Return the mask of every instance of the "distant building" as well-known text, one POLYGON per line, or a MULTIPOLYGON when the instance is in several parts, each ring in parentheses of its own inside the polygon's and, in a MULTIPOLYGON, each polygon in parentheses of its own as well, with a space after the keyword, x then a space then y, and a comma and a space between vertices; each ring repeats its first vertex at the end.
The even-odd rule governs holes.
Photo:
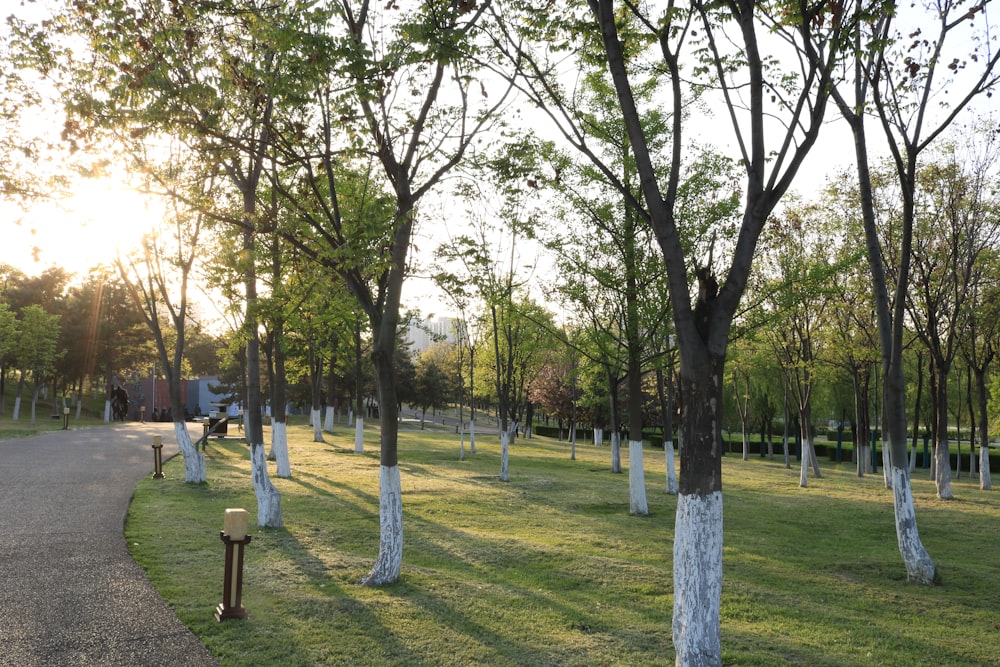
POLYGON ((429 348, 434 343, 438 341, 445 341, 451 343, 455 343, 457 339, 456 335, 457 319, 448 317, 441 317, 428 321, 411 321, 408 326, 406 337, 410 344, 410 348, 413 353, 418 354, 429 348))

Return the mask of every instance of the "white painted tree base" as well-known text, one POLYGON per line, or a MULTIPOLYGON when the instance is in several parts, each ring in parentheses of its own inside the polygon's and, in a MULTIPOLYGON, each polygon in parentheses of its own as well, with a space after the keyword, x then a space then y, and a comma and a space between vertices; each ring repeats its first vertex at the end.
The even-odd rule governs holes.
POLYGON ((310 418, 310 422, 313 428, 313 442, 325 442, 323 435, 321 412, 321 410, 317 408, 310 410, 311 417, 310 418))
POLYGON ((690 667, 721 667, 720 606, 722 581, 723 527, 723 504, 722 493, 718 491, 705 496, 685 494, 678 495, 673 556, 674 586, 674 605, 672 630, 677 666, 690 667))
POLYGON ((670 495, 678 495, 678 483, 675 466, 674 447, 673 441, 669 440, 665 444, 664 450, 665 454, 666 472, 666 493, 670 495))
POLYGON ((284 422, 275 422, 272 422, 272 431, 271 454, 276 463, 276 473, 279 478, 291 478, 287 436, 287 424, 284 422))
POLYGON ((807 488, 808 470, 810 463, 810 455, 812 450, 807 439, 803 438, 801 442, 800 488, 807 488))
MULTIPOLYGON (((111 419, 111 403, 109 399, 105 401, 104 415, 103 419, 104 423, 110 423, 111 419)), ((15 401, 15 415, 14 419, 16 420, 17 410, 19 403, 20 398, 15 401)))
POLYGON ((922 544, 918 533, 912 496, 908 476, 905 469, 893 466, 891 470, 897 537, 900 552, 907 570, 908 580, 915 583, 930 584, 934 581, 935 565, 922 544))
POLYGON ((893 477, 891 471, 892 467, 890 457, 890 452, 887 443, 883 441, 882 444, 882 458, 884 482, 885 488, 889 490, 893 489, 893 477))
POLYGON ((509 430, 502 430, 500 434, 501 452, 501 456, 500 481, 509 482, 509 438, 510 440, 509 430))
POLYGON ((379 505, 380 525, 380 544, 378 558, 371 571, 359 583, 368 586, 376 586, 393 583, 398 580, 402 563, 403 535, 401 485, 399 465, 389 467, 380 465, 380 501, 379 505))
POLYGON ((603 446, 604 441, 604 437, 603 428, 594 428, 594 445, 598 447, 603 446))
POLYGON ((326 432, 333 432, 334 428, 335 416, 335 407, 327 404, 323 427, 326 432))
POLYGON ((364 417, 357 416, 355 423, 355 444, 354 453, 359 454, 364 453, 364 417))
POLYGON ((283 527, 280 492, 274 487, 269 478, 263 444, 250 444, 251 457, 252 481, 258 505, 258 515, 257 526, 262 527, 270 527, 279 528, 283 527))
POLYGON ((629 477, 630 499, 630 515, 648 515, 649 511, 647 502, 644 475, 644 455, 642 441, 629 440, 629 477))
MULTIPOLYGON (((15 399, 13 412, 12 417, 12 421, 18 421, 19 417, 21 402, 21 397, 17 396, 15 399)), ((105 423, 110 423, 110 402, 107 402, 105 412, 105 423)))
POLYGON ((475 455, 476 453, 475 430, 475 422, 470 420, 469 425, 469 434, 470 450, 470 454, 475 455))
POLYGON ((185 483, 206 483, 206 465, 204 456, 193 443, 185 422, 176 420, 173 424, 176 439, 185 465, 185 483))
POLYGON ((980 490, 992 490, 991 476, 991 472, 989 460, 989 450, 985 447, 980 447, 980 490))

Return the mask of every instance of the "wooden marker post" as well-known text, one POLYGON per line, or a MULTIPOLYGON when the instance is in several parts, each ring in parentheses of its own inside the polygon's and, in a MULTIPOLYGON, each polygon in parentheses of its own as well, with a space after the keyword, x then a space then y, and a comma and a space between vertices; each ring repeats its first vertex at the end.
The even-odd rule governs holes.
POLYGON ((226 544, 223 596, 223 602, 218 605, 214 614, 217 622, 232 618, 247 619, 248 613, 242 606, 242 583, 244 546, 250 542, 251 536, 247 534, 248 514, 245 509, 226 509, 224 521, 224 529, 220 534, 220 538, 226 544))

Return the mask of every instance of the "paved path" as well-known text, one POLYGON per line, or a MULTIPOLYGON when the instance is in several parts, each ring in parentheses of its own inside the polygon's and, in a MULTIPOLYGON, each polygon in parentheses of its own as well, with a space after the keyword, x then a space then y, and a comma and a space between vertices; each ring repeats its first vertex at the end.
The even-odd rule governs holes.
POLYGON ((129 554, 123 534, 124 518, 135 484, 153 470, 152 435, 163 435, 165 458, 177 452, 171 424, 129 424, 56 432, 0 443, 0 666, 135 666, 192 667, 217 665, 208 652, 157 594, 129 554))

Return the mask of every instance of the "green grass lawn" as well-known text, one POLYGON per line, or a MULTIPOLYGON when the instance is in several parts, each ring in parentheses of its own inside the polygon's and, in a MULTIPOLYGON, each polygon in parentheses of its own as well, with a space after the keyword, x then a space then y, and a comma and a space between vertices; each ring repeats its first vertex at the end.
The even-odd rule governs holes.
MULTIPOLYGON (((31 399, 30 394, 22 398, 19 417, 17 421, 12 420, 15 392, 12 388, 8 388, 6 400, 6 410, 0 416, 0 440, 26 437, 63 428, 63 415, 61 403, 57 403, 53 417, 53 401, 39 401, 36 407, 36 416, 34 425, 31 419, 31 399)), ((97 400, 88 399, 79 419, 77 419, 75 406, 70 409, 69 429, 85 428, 103 425, 103 399, 97 400)))
MULTIPOLYGON (((368 429, 365 455, 353 455, 353 435, 343 426, 324 443, 311 443, 311 428, 289 427, 292 479, 271 478, 282 493, 285 530, 251 528, 252 542, 247 546, 243 603, 251 618, 217 623, 212 614, 222 597, 224 547, 219 538, 225 508, 243 507, 257 518, 245 443, 234 438, 210 442, 207 486, 185 485, 179 457, 166 463, 166 480, 145 479, 137 488, 125 531, 133 554, 161 594, 224 665, 672 665, 672 537, 676 499, 665 494, 663 452, 645 450, 650 517, 628 516, 628 478, 609 472, 610 449, 580 445, 572 462, 567 444, 541 438, 517 441, 511 450, 510 483, 500 483, 497 437, 479 437, 477 454, 460 461, 455 433, 402 429, 400 436, 405 542, 402 578, 396 585, 374 589, 356 585, 373 563, 378 549, 378 430, 368 429)), ((964 478, 953 483, 957 501, 936 501, 933 485, 918 471, 914 492, 921 535, 940 572, 940 584, 929 588, 908 584, 896 545, 891 498, 879 475, 858 479, 851 464, 824 463, 824 477, 798 488, 798 470, 757 458, 745 463, 734 455, 725 459, 725 535, 722 640, 726 665, 1000 665, 1000 498, 964 478)))

